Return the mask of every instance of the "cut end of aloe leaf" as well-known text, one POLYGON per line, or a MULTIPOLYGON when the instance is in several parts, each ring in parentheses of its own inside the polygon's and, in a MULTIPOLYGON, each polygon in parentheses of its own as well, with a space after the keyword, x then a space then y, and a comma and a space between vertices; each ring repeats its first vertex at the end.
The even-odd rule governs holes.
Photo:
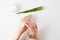
POLYGON ((18 13, 16 14, 20 14, 32 12, 43 10, 44 8, 45 7, 41 6, 39 7, 38 7, 31 9, 24 11, 18 13))

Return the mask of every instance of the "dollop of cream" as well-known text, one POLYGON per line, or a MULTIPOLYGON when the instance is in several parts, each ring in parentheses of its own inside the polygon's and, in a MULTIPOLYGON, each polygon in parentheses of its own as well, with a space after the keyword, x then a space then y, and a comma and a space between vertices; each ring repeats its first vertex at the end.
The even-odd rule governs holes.
POLYGON ((10 7, 10 11, 13 12, 15 12, 19 10, 19 6, 15 5, 11 5, 10 7))

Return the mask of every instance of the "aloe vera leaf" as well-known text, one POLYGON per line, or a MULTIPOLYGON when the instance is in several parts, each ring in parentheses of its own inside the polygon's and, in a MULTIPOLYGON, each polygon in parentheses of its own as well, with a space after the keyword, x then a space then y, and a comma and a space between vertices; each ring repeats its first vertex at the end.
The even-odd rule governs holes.
POLYGON ((39 6, 41 7, 38 7, 31 9, 24 11, 18 13, 16 14, 26 13, 38 11, 43 10, 43 6, 39 6))

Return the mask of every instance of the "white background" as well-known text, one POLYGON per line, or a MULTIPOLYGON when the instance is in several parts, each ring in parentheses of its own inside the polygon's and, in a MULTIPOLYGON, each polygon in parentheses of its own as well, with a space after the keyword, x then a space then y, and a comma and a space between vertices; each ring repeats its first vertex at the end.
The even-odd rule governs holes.
MULTIPOLYGON (((42 39, 45 40, 60 40, 60 0, 0 0, 0 40, 13 40, 15 31, 16 31, 17 27, 19 23, 19 21, 22 16, 22 14, 20 15, 16 15, 16 12, 14 12, 14 13, 10 11, 10 6, 14 4, 19 5, 20 9, 19 11, 20 11, 31 8, 39 6, 41 6, 41 5, 45 7, 46 8, 42 11, 40 11, 32 13, 30 13, 36 17, 35 19, 38 21, 36 21, 39 27, 39 29, 42 33, 41 32, 42 36, 42 39), (43 30, 43 31, 42 32, 42 30, 43 30)), ((24 16, 24 15, 23 14, 23 16, 24 16)))

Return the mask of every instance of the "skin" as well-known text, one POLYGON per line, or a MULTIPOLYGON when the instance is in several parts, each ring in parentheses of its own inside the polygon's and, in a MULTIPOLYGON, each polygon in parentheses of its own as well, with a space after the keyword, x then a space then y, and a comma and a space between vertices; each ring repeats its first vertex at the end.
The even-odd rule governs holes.
POLYGON ((26 25, 25 23, 26 27, 28 27, 28 28, 30 31, 30 33, 27 32, 27 36, 29 39, 38 40, 39 40, 38 36, 37 35, 37 25, 36 24, 31 22, 32 21, 27 21, 26 25))
POLYGON ((28 29, 31 31, 31 34, 27 32, 26 34, 29 39, 38 40, 37 31, 37 25, 36 24, 31 22, 30 19, 32 16, 33 15, 27 15, 29 16, 24 16, 26 17, 22 18, 20 22, 23 23, 25 23, 24 26, 19 28, 16 34, 15 39, 15 40, 19 40, 19 39, 24 32, 28 29))

